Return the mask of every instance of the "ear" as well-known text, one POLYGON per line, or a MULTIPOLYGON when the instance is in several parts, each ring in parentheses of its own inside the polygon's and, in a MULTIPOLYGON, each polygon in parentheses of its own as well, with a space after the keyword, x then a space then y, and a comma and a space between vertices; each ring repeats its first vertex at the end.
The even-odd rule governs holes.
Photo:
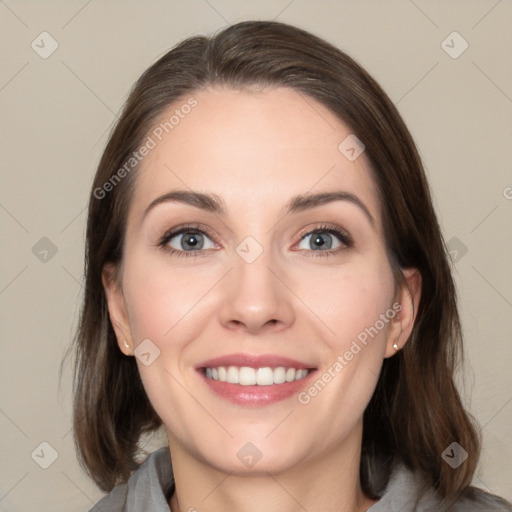
POLYGON ((117 266, 111 263, 107 263, 102 270, 102 281, 107 301, 110 319, 116 335, 118 345, 120 349, 125 355, 129 356, 133 355, 133 342, 130 329, 125 301, 121 286, 117 277, 117 266))
POLYGON ((397 313, 390 323, 391 325, 388 334, 385 356, 386 358, 395 355, 408 341, 413 329, 420 301, 421 295, 422 280, 420 272, 415 268, 401 269, 403 277, 403 281, 398 292, 393 308, 397 313), (395 343, 398 348, 394 347, 395 343))

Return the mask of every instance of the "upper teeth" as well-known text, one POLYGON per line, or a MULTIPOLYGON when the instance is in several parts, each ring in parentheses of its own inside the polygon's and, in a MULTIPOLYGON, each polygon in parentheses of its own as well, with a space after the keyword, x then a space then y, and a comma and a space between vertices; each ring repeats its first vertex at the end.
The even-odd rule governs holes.
POLYGON ((247 385, 265 385, 280 384, 286 382, 290 382, 304 378, 310 371, 306 369, 300 369, 280 367, 275 368, 267 367, 259 368, 230 366, 226 368, 222 366, 213 368, 206 368, 205 374, 207 378, 234 384, 247 385))

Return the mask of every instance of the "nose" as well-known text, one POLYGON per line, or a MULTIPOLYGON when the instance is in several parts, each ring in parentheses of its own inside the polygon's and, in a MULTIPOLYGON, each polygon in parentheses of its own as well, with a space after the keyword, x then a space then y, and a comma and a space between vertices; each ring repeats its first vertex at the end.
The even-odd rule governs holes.
POLYGON ((286 284, 286 279, 275 267, 270 260, 269 251, 264 251, 262 255, 255 261, 248 263, 236 254, 234 256, 234 268, 226 277, 223 283, 223 294, 222 305, 220 309, 220 320, 223 326, 231 330, 240 330, 252 335, 264 332, 278 332, 292 325, 295 320, 295 309, 293 305, 294 294, 286 284))

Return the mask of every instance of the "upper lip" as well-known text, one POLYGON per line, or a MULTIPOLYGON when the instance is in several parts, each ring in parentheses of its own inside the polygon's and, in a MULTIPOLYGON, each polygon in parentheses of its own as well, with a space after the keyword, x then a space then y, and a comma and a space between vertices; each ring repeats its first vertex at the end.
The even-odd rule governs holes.
POLYGON ((268 354, 258 355, 239 353, 222 356, 207 360, 197 365, 195 369, 210 368, 214 368, 222 366, 227 367, 231 366, 259 368, 268 367, 286 367, 298 369, 315 369, 314 365, 299 361, 283 356, 268 354))

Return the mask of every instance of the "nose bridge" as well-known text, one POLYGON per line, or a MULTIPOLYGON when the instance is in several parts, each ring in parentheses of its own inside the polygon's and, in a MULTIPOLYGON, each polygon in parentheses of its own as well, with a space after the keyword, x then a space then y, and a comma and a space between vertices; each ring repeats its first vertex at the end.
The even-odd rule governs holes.
POLYGON ((234 276, 236 293, 254 297, 255 302, 257 299, 257 295, 268 295, 269 298, 277 293, 274 273, 269 270, 273 266, 271 250, 267 248, 259 254, 255 259, 252 247, 248 253, 240 255, 242 251, 240 247, 234 260, 234 276), (250 256, 247 260, 244 256, 250 256))
POLYGON ((248 237, 238 245, 233 256, 233 270, 229 273, 221 313, 221 320, 224 325, 244 325, 249 331, 256 331, 267 324, 289 324, 294 319, 290 293, 275 275, 276 264, 270 245, 264 246, 252 237, 248 237))

